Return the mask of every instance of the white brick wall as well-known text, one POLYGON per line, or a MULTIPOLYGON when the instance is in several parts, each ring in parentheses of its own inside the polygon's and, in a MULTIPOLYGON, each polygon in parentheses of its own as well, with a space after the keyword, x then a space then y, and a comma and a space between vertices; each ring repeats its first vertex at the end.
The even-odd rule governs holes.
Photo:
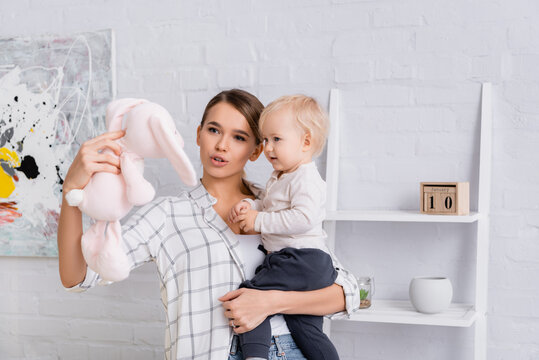
MULTIPOLYGON (((480 81, 492 81, 495 86, 495 104, 489 304, 489 360, 537 359, 539 355, 539 245, 539 192, 533 187, 539 180, 537 148, 539 137, 539 3, 534 0, 498 1, 361 0, 187 1, 142 1, 0 0, 0 35, 5 37, 49 33, 68 33, 110 28, 116 31, 119 96, 141 96, 164 104, 177 119, 191 158, 197 159, 194 131, 206 102, 221 89, 238 86, 256 93, 265 104, 284 93, 304 92, 315 96, 326 106, 330 87, 343 89, 343 125, 340 207, 345 208, 417 208, 418 181, 429 180, 471 180, 472 208, 477 200, 477 152, 480 81)), ((163 314, 155 272, 151 264, 135 271, 126 282, 80 294, 66 294, 59 284, 56 259, 0 257, 0 359, 162 359, 163 314)), ((339 223, 338 256, 355 273, 373 272, 377 280, 377 297, 406 298, 409 278, 423 273, 442 273, 451 276, 457 301, 470 301, 473 295, 474 232, 466 225, 363 224, 339 223)), ((332 326, 333 338, 343 359, 472 359, 473 329, 465 329, 337 322, 332 326)), ((156 168, 169 166, 162 162, 154 164, 149 175, 162 194, 180 190, 174 171, 157 174, 156 168)), ((270 169, 264 160, 248 169, 249 176, 263 183, 270 169)))

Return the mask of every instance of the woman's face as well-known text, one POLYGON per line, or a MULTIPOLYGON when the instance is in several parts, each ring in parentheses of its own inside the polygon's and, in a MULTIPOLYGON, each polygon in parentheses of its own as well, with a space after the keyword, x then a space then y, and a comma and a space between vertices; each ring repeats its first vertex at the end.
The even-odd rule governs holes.
POLYGON ((217 178, 224 178, 243 174, 243 170, 247 160, 255 161, 260 154, 262 149, 262 145, 256 145, 256 138, 247 121, 243 115, 231 105, 222 101, 210 109, 203 126, 199 126, 197 130, 197 143, 200 148, 200 156, 204 172, 204 176, 209 176, 217 178))

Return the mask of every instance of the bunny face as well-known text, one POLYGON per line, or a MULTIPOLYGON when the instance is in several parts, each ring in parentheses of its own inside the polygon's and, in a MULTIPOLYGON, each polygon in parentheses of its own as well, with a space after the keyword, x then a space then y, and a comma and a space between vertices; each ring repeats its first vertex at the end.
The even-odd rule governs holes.
POLYGON ((107 126, 110 131, 120 130, 125 116, 125 123, 126 135, 119 141, 124 149, 121 159, 121 174, 98 173, 94 175, 83 191, 87 194, 73 202, 72 206, 78 206, 85 213, 95 219, 110 221, 116 220, 126 215, 133 205, 140 205, 150 201, 154 194, 154 188, 142 176, 144 167, 143 158, 168 158, 178 174, 185 184, 192 186, 196 184, 196 175, 190 162, 183 150, 183 141, 176 129, 169 113, 162 107, 154 103, 150 103, 143 99, 120 99, 111 102, 107 108, 107 126))
POLYGON ((159 139, 155 137, 154 125, 162 127, 163 131, 170 134, 174 134, 179 146, 183 147, 183 141, 177 132, 173 121, 168 112, 162 107, 154 103, 144 103, 133 108, 125 117, 125 126, 126 134, 122 140, 127 150, 134 152, 144 158, 163 158, 168 156, 163 147, 159 139), (151 118, 158 119, 152 123, 151 118))

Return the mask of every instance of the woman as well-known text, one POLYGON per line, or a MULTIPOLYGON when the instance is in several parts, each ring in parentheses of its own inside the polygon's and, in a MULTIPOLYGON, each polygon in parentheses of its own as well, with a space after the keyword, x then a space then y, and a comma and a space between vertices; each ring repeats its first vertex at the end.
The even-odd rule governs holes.
MULTIPOLYGON (((336 284, 326 288, 310 292, 261 291, 249 289, 237 289, 239 284, 254 274, 253 263, 246 275, 246 261, 256 257, 251 251, 260 236, 251 234, 242 234, 238 224, 227 223, 228 213, 235 203, 246 197, 255 198, 259 190, 243 179, 245 164, 258 158, 263 149, 258 129, 258 120, 263 107, 256 97, 244 91, 235 89, 221 92, 208 103, 197 131, 197 139, 203 171, 200 185, 179 195, 157 199, 139 209, 122 228, 124 243, 132 269, 148 261, 156 261, 161 284, 161 294, 166 313, 165 358, 170 359, 189 359, 194 358, 219 359, 240 354, 235 337, 230 347, 233 332, 242 333, 253 329, 268 316, 275 314, 301 314, 323 315, 344 311, 353 312, 359 305, 357 286, 354 277, 340 268, 336 284)), ((68 206, 63 199, 58 231, 59 267, 62 284, 74 291, 82 291, 98 283, 99 277, 87 267, 81 252, 82 216, 78 208, 68 206)), ((119 156, 121 149, 115 140, 123 136, 123 132, 109 132, 90 140, 82 145, 64 180, 63 193, 82 188, 87 184, 93 173, 101 171, 119 173, 119 156), (110 148, 116 155, 101 153, 104 148, 110 148)), ((276 324, 274 343, 269 353, 286 345, 288 358, 303 358, 285 329, 276 324), (284 339, 287 344, 279 344, 284 339)), ((274 316, 276 323, 281 316, 274 316)))

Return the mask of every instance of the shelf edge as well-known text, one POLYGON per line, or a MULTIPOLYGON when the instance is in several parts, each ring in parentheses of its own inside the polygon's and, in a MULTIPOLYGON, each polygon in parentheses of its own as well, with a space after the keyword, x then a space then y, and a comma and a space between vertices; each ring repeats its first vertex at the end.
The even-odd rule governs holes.
POLYGON ((411 304, 406 301, 379 301, 377 305, 381 305, 379 309, 374 308, 359 310, 347 318, 332 319, 335 321, 385 323, 411 325, 435 326, 454 327, 471 327, 480 316, 485 316, 475 310, 473 304, 451 304, 450 311, 461 315, 449 315, 446 311, 439 314, 422 314, 411 309, 411 304), (395 309, 395 304, 402 309, 395 309), (390 304, 389 308, 386 304, 390 304))
POLYGON ((326 221, 370 221, 393 222, 424 222, 447 223, 473 223, 484 217, 483 214, 475 212, 470 213, 470 215, 463 215, 459 216, 455 215, 429 215, 410 210, 381 211, 354 211, 339 210, 335 211, 328 211, 326 215, 326 221))

